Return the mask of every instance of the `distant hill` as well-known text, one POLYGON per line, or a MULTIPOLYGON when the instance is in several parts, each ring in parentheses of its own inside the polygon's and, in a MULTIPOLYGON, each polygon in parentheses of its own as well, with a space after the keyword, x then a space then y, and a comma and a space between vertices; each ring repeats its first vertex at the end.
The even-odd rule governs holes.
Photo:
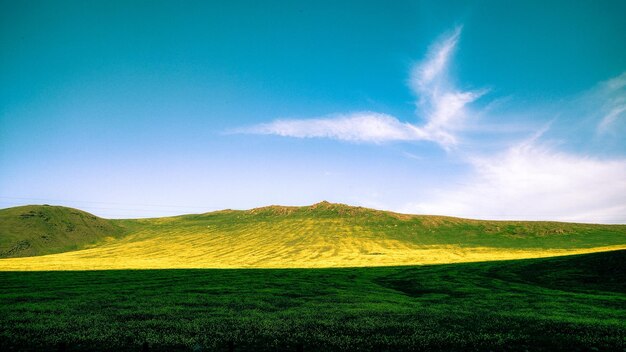
POLYGON ((0 258, 32 256, 70 251, 83 248, 87 245, 97 243, 108 237, 115 238, 123 233, 123 228, 113 221, 100 218, 86 212, 66 207, 42 205, 28 205, 0 210, 0 258))
POLYGON ((33 206, 0 210, 0 243, 5 257, 11 257, 67 252, 46 256, 45 261, 36 257, 0 260, 0 270, 164 268, 299 267, 328 267, 405 265, 462 262, 554 256, 626 248, 626 225, 605 225, 518 221, 483 221, 441 216, 409 215, 325 202, 298 207, 271 206, 247 210, 226 210, 209 213, 160 218, 129 220, 107 220, 73 209, 59 207, 33 206), (20 243, 27 243, 28 247, 22 249, 20 243))

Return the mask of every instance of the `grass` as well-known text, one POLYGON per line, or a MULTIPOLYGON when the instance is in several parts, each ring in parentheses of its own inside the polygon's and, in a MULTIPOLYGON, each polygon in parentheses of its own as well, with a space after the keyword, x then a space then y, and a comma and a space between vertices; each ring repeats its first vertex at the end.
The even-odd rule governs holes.
MULTIPOLYGON (((542 257, 626 248, 626 225, 602 225, 549 222, 483 221, 436 216, 407 215, 323 202, 308 207, 287 207, 273 206, 243 211, 229 210, 202 214, 139 220, 106 220, 93 217, 98 225, 111 227, 88 236, 73 236, 75 250, 38 257, 0 259, 0 270, 57 270, 207 268, 359 267, 429 264, 542 257)), ((31 242, 47 230, 39 224, 44 222, 41 217, 21 216, 30 212, 55 211, 57 215, 50 221, 62 224, 72 213, 87 214, 69 208, 32 206, 28 209, 15 208, 0 210, 0 243, 5 243, 5 248, 18 245, 25 238, 31 242)), ((29 256, 58 251, 63 247, 42 243, 39 251, 23 252, 29 256)), ((63 233, 51 232, 51 237, 62 237, 63 233)), ((52 230, 68 230, 60 224, 52 230)))
POLYGON ((145 342, 152 351, 227 351, 231 342, 235 351, 426 351, 449 350, 480 351, 622 351, 626 346, 626 251, 609 252, 554 258, 409 267, 302 269, 60 271, 56 272, 0 272, 0 351, 55 351, 62 345, 67 351, 100 350, 139 351, 145 342))
POLYGON ((438 351, 451 350, 476 351, 609 351, 626 350, 626 250, 606 251, 626 248, 626 225, 603 225, 550 222, 484 221, 437 216, 406 215, 324 202, 305 207, 272 206, 244 211, 228 210, 210 213, 151 219, 105 220, 75 209, 49 206, 28 206, 0 210, 0 273, 0 351, 137 351, 147 348, 154 351, 438 351), (550 257, 561 257, 502 261, 493 260, 550 257))
POLYGON ((53 206, 45 206, 29 205, 0 210, 0 258, 22 257, 64 252, 81 249, 98 243, 105 239, 113 240, 120 237, 125 233, 123 227, 116 221, 103 219, 82 211, 75 209, 53 206))

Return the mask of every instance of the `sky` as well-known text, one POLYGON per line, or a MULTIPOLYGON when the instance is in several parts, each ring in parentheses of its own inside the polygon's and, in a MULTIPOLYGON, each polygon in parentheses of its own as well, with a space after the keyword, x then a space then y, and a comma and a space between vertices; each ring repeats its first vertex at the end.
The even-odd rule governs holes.
POLYGON ((45 203, 75 207, 108 218, 152 217, 271 205, 309 205, 323 200, 407 213, 447 215, 483 219, 546 220, 626 224, 626 26, 624 1, 190 1, 0 1, 0 207, 45 203))

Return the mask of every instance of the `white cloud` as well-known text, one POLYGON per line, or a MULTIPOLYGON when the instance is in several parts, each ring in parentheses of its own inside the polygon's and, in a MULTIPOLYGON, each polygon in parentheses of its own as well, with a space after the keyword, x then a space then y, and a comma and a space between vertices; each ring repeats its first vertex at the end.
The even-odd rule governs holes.
POLYGON ((448 73, 451 60, 461 35, 462 27, 457 27, 453 32, 434 44, 430 49, 424 61, 414 66, 411 73, 410 86, 418 98, 417 105, 418 114, 426 120, 423 130, 430 140, 437 142, 446 148, 459 143, 455 132, 463 129, 463 123, 467 115, 466 106, 481 97, 485 92, 484 90, 476 91, 463 91, 456 89, 448 73))
POLYGON ((547 146, 538 144, 535 138, 515 146, 498 155, 487 157, 475 157, 468 159, 473 171, 465 183, 453 189, 439 191, 430 201, 409 204, 400 210, 407 212, 448 215, 483 219, 552 220, 581 222, 626 223, 626 159, 604 160, 559 152, 547 146))
POLYGON ((390 141, 403 141, 424 139, 425 135, 421 130, 408 123, 404 123, 389 115, 370 112, 360 112, 347 115, 341 115, 329 118, 298 120, 279 120, 269 123, 257 125, 241 131, 243 132, 261 134, 268 134, 301 138, 329 138, 346 141, 357 142, 367 142, 380 143, 390 141))
POLYGON ((323 118, 275 120, 271 122, 237 130, 242 133, 267 134, 299 138, 327 138, 345 141, 367 142, 378 143, 394 141, 410 141, 425 140, 437 143, 448 150, 458 143, 457 132, 463 129, 463 121, 466 116, 465 107, 483 95, 484 91, 459 91, 452 85, 447 73, 449 63, 456 47, 461 33, 461 27, 457 27, 454 31, 431 46, 424 61, 417 64, 412 68, 409 85, 418 96, 417 113, 425 122, 422 126, 404 122, 390 115, 372 112, 356 112, 323 118))
POLYGON ((426 59, 421 63, 414 66, 412 70, 410 84, 415 93, 421 94, 422 92, 431 90, 433 84, 439 84, 444 77, 452 55, 457 45, 463 27, 457 27, 453 32, 433 44, 426 55, 426 59))
POLYGON ((596 129, 599 134, 605 134, 611 131, 616 131, 617 123, 622 118, 622 122, 626 116, 626 71, 621 74, 607 81, 601 83, 592 89, 583 96, 582 103, 598 117, 597 127, 596 129))
MULTIPOLYGON (((552 117, 552 122, 527 140, 489 156, 475 156, 476 145, 468 144, 463 159, 471 170, 462 183, 435 191, 418 202, 411 203, 397 210, 404 212, 448 215, 473 218, 512 220, 555 220, 581 222, 626 223, 626 159, 607 159, 562 152, 540 141, 550 125, 558 125, 558 115, 551 117, 533 105, 528 112, 500 114, 496 131, 502 136, 502 115, 524 123, 552 117)), ((373 112, 356 112, 321 118, 278 120, 238 130, 243 133, 266 134, 299 138, 325 138, 353 142, 381 143, 393 141, 432 141, 449 151, 460 143, 461 135, 468 139, 472 130, 485 133, 488 126, 467 126, 469 116, 476 116, 469 106, 487 92, 483 90, 460 90, 449 75, 451 62, 463 29, 459 27, 431 45, 423 61, 412 66, 408 84, 416 96, 416 115, 424 122, 420 125, 401 121, 391 115, 373 112)), ((626 120, 626 73, 602 83, 570 102, 559 102, 559 107, 564 106, 567 126, 552 129, 569 133, 575 132, 571 140, 577 143, 587 137, 579 132, 584 125, 584 131, 596 131, 605 140, 611 134, 619 137, 621 123, 626 120)), ((504 139, 496 139, 492 145, 502 149, 504 139)), ((404 153, 406 157, 412 158, 413 154, 404 153)))
MULTIPOLYGON (((626 158, 601 158, 579 153, 558 151, 558 147, 566 143, 592 143, 593 127, 602 137, 598 140, 603 146, 607 146, 609 134, 619 137, 626 117, 626 72, 602 83, 568 101, 562 101, 558 104, 564 107, 565 125, 555 117, 527 140, 507 147, 493 154, 479 156, 470 150, 466 150, 464 160, 469 167, 469 174, 457 185, 446 185, 417 202, 410 203, 399 209, 404 212, 438 214, 473 218, 510 220, 551 220, 608 223, 626 223, 626 158), (556 139, 545 137, 549 130, 556 139), (545 141, 553 141, 556 145, 550 145, 545 141), (564 131, 570 134, 559 134, 564 131)), ((521 113, 516 119, 529 120, 529 115, 550 116, 535 107, 530 107, 532 112, 521 113)))
POLYGON ((626 72, 623 72, 618 76, 611 79, 603 83, 603 86, 607 89, 613 91, 622 90, 620 89, 626 88, 626 72))
POLYGON ((625 115, 624 112, 626 112, 626 105, 620 105, 612 108, 601 120, 598 126, 598 131, 602 133, 607 132, 617 119, 625 115))

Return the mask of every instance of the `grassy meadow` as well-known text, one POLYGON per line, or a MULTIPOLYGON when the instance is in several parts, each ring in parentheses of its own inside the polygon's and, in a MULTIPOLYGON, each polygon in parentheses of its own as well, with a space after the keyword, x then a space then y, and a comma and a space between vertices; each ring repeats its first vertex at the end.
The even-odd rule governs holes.
POLYGON ((407 215, 323 202, 311 206, 301 207, 272 206, 243 211, 228 210, 202 214, 138 220, 106 220, 75 209, 49 206, 29 206, 0 210, 0 259, 0 270, 94 270, 127 269, 216 268, 289 268, 356 267, 413 265, 545 257, 621 249, 626 248, 626 225, 577 224, 553 222, 483 221, 436 216, 407 215))
POLYGON ((550 222, 482 221, 448 217, 407 215, 324 202, 305 207, 272 206, 243 211, 231 210, 163 218, 116 220, 103 219, 76 209, 51 206, 26 206, 0 210, 0 351, 492 351, 622 351, 626 346, 626 226, 550 222))
POLYGON ((143 270, 20 272, 0 272, 0 351, 93 351, 106 350, 129 351, 388 351, 623 351, 626 346, 626 251, 609 252, 553 258, 425 266, 362 268, 299 269, 143 270))

